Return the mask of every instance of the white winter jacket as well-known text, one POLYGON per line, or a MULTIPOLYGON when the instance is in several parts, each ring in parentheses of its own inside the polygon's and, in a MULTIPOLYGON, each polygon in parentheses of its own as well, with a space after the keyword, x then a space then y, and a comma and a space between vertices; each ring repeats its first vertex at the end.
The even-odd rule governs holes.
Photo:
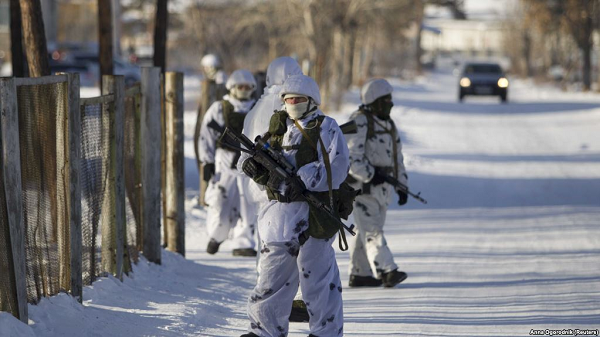
MULTIPOLYGON (((299 234, 308 229, 309 205, 305 202, 282 203, 273 200, 260 210, 258 221, 261 238, 265 243, 274 242, 286 242, 298 237, 299 234)), ((332 177, 332 189, 338 189, 341 183, 346 179, 349 168, 348 150, 345 137, 334 119, 325 117, 321 125, 320 136, 328 153, 331 165, 332 177)), ((297 169, 297 173, 309 190, 319 192, 328 191, 327 175, 320 146, 317 144, 318 154, 318 161, 309 163, 297 169)), ((283 138, 283 146, 299 145, 302 139, 302 133, 288 117, 287 122, 288 128, 283 138)), ((283 155, 292 165, 296 164, 295 157, 297 150, 283 150, 283 155)), ((305 127, 309 121, 324 114, 318 109, 315 113, 299 121, 300 126, 305 127)))
MULTIPOLYGON (((203 163, 215 163, 216 168, 231 168, 232 163, 237 154, 232 151, 226 150, 217 147, 217 140, 221 134, 207 125, 214 119, 220 126, 225 127, 223 109, 221 101, 217 101, 212 104, 205 114, 202 123, 199 142, 200 148, 200 161, 203 163)), ((247 113, 256 101, 253 99, 245 101, 241 101, 226 94, 223 99, 229 101, 233 106, 236 113, 247 113)))

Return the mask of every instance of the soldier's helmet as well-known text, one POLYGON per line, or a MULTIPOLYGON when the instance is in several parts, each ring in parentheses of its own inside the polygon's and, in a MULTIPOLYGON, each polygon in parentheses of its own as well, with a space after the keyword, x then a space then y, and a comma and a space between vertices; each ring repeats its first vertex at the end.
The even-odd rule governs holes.
POLYGON ((367 105, 372 103, 379 98, 383 96, 391 94, 393 90, 393 88, 387 80, 378 78, 379 79, 373 79, 364 84, 361 90, 361 100, 364 105, 367 105))
POLYGON ((239 69, 234 71, 228 79, 226 83, 226 87, 229 91, 237 85, 246 84, 252 86, 253 89, 255 89, 257 85, 256 81, 253 75, 250 71, 243 69, 239 69))
POLYGON ((317 105, 321 105, 321 99, 320 92, 319 88, 317 84, 311 77, 304 75, 294 75, 287 78, 284 83, 283 87, 279 95, 282 101, 286 94, 293 94, 306 96, 311 98, 313 102, 317 105))

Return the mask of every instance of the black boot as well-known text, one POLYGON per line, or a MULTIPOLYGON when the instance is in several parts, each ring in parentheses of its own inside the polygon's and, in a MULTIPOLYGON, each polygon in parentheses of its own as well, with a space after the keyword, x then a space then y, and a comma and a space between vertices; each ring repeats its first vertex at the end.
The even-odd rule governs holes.
POLYGON ((235 256, 252 257, 256 257, 257 255, 257 251, 252 248, 240 248, 236 249, 233 249, 232 253, 234 257, 235 256))
POLYGON ((289 320, 291 322, 309 322, 309 314, 305 303, 301 300, 294 300, 292 306, 291 315, 290 313, 289 320))
POLYGON ((371 276, 366 276, 350 275, 349 282, 349 286, 352 287, 377 287, 382 285, 382 281, 371 276))
POLYGON ((239 337, 259 337, 259 336, 251 332, 244 334, 239 337))
POLYGON ((396 269, 389 272, 385 273, 382 274, 382 279, 384 287, 394 287, 398 284, 405 280, 407 278, 407 274, 404 272, 396 269))
POLYGON ((218 250, 221 243, 220 243, 213 239, 211 239, 208 244, 206 252, 210 254, 214 254, 219 251, 218 250))

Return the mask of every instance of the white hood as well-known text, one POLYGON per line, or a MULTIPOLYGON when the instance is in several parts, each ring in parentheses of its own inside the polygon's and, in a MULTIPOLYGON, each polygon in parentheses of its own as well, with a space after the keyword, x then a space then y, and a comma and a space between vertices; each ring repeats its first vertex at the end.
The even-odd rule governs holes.
POLYGON ((293 58, 289 57, 279 57, 271 62, 268 67, 267 72, 266 83, 267 87, 274 85, 282 85, 289 76, 297 75, 302 74, 302 70, 298 64, 293 58))
POLYGON ((302 74, 301 68, 293 58, 289 57, 280 57, 271 62, 267 70, 267 77, 266 81, 267 87, 259 100, 253 108, 248 114, 245 119, 243 133, 253 142, 256 136, 264 134, 268 129, 270 119, 274 111, 282 109, 282 102, 279 96, 283 84, 287 78, 293 75, 302 74))

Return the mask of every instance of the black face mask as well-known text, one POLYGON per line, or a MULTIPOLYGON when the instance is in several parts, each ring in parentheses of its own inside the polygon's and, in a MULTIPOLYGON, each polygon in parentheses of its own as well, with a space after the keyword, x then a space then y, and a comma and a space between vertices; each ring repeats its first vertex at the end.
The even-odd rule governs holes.
POLYGON ((392 107, 395 106, 391 100, 391 95, 387 95, 381 97, 376 100, 370 105, 371 109, 374 115, 383 120, 389 120, 392 107))

